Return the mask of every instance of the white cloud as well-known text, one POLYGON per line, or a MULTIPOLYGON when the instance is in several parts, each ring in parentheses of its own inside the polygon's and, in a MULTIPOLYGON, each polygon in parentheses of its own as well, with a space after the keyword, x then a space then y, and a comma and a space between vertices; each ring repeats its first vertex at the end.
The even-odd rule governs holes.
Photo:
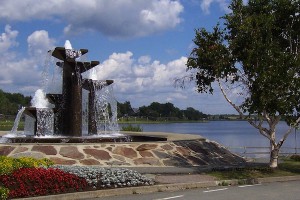
POLYGON ((45 55, 45 53, 49 50, 53 49, 54 47, 55 40, 50 38, 49 37, 48 32, 44 30, 34 31, 30 36, 28 36, 27 40, 29 52, 30 52, 32 56, 38 56, 45 55))
POLYGON ((219 4, 220 9, 227 12, 229 11, 228 6, 229 4, 227 0, 202 0, 201 2, 201 6, 200 4, 202 10, 206 13, 209 14, 210 12, 210 8, 211 4, 215 3, 219 4))
POLYGON ((167 101, 174 102, 178 100, 187 99, 187 93, 181 90, 177 90, 174 86, 174 78, 183 75, 185 73, 186 68, 185 64, 187 59, 186 57, 182 57, 167 63, 168 64, 163 64, 156 60, 152 61, 146 56, 141 57, 137 60, 134 59, 132 52, 128 52, 124 53, 113 53, 111 56, 95 69, 98 80, 113 79, 116 96, 126 98, 122 100, 131 100, 139 105, 145 105, 154 101, 157 101, 165 103, 167 101))
POLYGON ((109 1, 105 0, 87 0, 83 1, 79 0, 61 0, 59 1, 55 0, 39 1, 38 3, 34 0, 13 1, 9 0, 2 0, 0 10, 0 20, 20 21, 37 20, 56 20, 67 24, 63 31, 68 34, 73 34, 80 33, 84 31, 98 31, 110 37, 120 38, 125 37, 136 37, 143 36, 167 30, 176 27, 182 20, 179 15, 183 12, 183 7, 179 1, 175 0, 150 0, 144 1, 122 0, 109 1))
POLYGON ((2 54, 9 50, 11 47, 19 45, 18 44, 16 40, 16 38, 18 35, 18 31, 14 30, 11 30, 11 26, 10 25, 6 25, 5 28, 5 32, 0 35, 0 53, 2 54))
POLYGON ((27 95, 32 94, 35 90, 41 86, 41 71, 44 64, 46 52, 41 58, 40 53, 45 49, 50 50, 47 48, 53 46, 54 40, 49 37, 47 32, 43 30, 32 33, 28 38, 28 46, 32 47, 32 52, 28 55, 17 54, 12 48, 18 44, 17 40, 18 32, 17 30, 13 30, 9 25, 5 25, 5 32, 1 34, 0 43, 0 50, 2 57, 0 60, 1 71, 0 76, 0 81, 1 89, 5 89, 5 91, 14 92, 19 92, 27 95))

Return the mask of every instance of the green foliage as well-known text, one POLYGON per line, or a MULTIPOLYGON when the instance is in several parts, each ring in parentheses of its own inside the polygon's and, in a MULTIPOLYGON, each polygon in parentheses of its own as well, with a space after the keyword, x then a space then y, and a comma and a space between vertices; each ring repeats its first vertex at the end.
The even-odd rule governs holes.
POLYGON ((149 118, 151 120, 158 120, 162 121, 167 120, 174 120, 172 121, 181 120, 202 120, 202 119, 207 117, 207 115, 195 109, 190 107, 185 110, 181 110, 173 105, 172 103, 168 103, 162 104, 157 102, 153 102, 148 106, 143 106, 139 108, 139 116, 145 116, 149 118))
POLYGON ((118 111, 117 109, 118 113, 118 117, 126 116, 131 115, 135 114, 134 113, 134 112, 129 101, 125 101, 124 103, 119 103, 119 102, 117 103, 118 111))
POLYGON ((300 162, 300 155, 294 155, 290 156, 290 158, 291 160, 300 162))
POLYGON ((224 170, 213 170, 213 171, 208 173, 208 174, 216 177, 221 180, 227 180, 236 179, 241 180, 239 184, 243 184, 243 180, 246 180, 246 183, 252 183, 256 178, 271 177, 289 176, 298 175, 300 174, 300 162, 296 161, 294 161, 291 159, 284 159, 279 165, 277 169, 275 169, 268 167, 261 166, 257 167, 233 168, 224 170))
POLYGON ((0 114, 9 115, 14 115, 17 113, 20 106, 26 106, 30 105, 31 97, 25 97, 24 95, 17 93, 7 93, 0 89, 0 114))
MULTIPOLYGON (((270 144, 272 151, 270 154, 270 166, 277 167, 277 158, 279 150, 289 134, 287 133, 280 141, 275 138, 276 126, 281 119, 285 120, 287 124, 297 127, 300 122, 300 80, 299 76, 300 60, 299 52, 300 46, 300 10, 299 1, 295 0, 267 0, 261 1, 253 0, 249 0, 248 4, 244 4, 242 0, 232 0, 230 6, 231 12, 222 17, 222 25, 217 24, 210 32, 203 28, 196 30, 196 35, 194 40, 195 46, 190 55, 187 61, 187 69, 191 71, 191 75, 187 79, 195 81, 200 93, 209 93, 213 94, 213 87, 212 83, 216 81, 224 97, 240 115, 248 114, 248 121, 264 136, 270 140, 270 144), (229 99, 228 91, 232 92, 234 96, 239 95, 238 98, 229 99), (257 121, 250 119, 251 114, 257 116, 257 121), (268 122, 268 128, 262 126, 264 121, 268 122)), ((185 76, 182 81, 175 81, 184 83, 185 76)))
POLYGON ((8 197, 9 193, 9 189, 4 187, 0 186, 0 199, 2 200, 6 200, 8 197))
POLYGON ((35 167, 35 168, 40 167, 48 167, 54 164, 52 161, 46 158, 41 159, 37 159, 28 157, 14 158, 4 156, 0 156, 0 175, 7 174, 9 174, 18 169, 22 168, 35 167))
POLYGON ((219 183, 219 186, 228 186, 229 184, 229 183, 225 181, 221 181, 223 182, 219 183))
POLYGON ((199 93, 208 92, 213 93, 212 83, 219 80, 240 86, 241 91, 245 92, 244 100, 240 107, 245 113, 261 115, 262 113, 266 113, 270 116, 278 114, 283 117, 290 123, 300 116, 300 108, 299 104, 300 96, 300 85, 299 72, 300 58, 299 54, 300 44, 299 38, 300 32, 300 28, 299 4, 295 1, 285 0, 275 1, 271 0, 261 1, 250 0, 248 4, 244 5, 242 0, 233 0, 229 8, 233 11, 222 18, 223 26, 216 25, 211 33, 205 29, 197 29, 194 41, 196 47, 192 51, 187 62, 187 69, 192 71, 192 80, 195 80, 199 93))
POLYGON ((143 132, 142 126, 141 128, 139 125, 134 126, 130 124, 126 126, 122 126, 121 131, 125 131, 138 132, 143 132))

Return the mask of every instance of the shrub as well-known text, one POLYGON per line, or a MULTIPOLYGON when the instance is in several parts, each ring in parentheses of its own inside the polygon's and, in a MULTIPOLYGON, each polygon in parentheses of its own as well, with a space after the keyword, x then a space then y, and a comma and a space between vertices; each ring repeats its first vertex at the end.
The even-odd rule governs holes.
POLYGON ((8 197, 9 191, 10 190, 4 187, 1 187, 0 185, 0 199, 2 200, 6 200, 8 197))
POLYGON ((130 124, 126 126, 122 126, 121 130, 124 131, 141 132, 143 132, 143 129, 138 125, 134 126, 130 124))
POLYGON ((53 194, 65 192, 70 192, 83 190, 87 187, 87 183, 85 179, 79 177, 73 174, 68 173, 58 169, 48 168, 50 169, 40 168, 21 168, 8 175, 0 175, 0 181, 3 185, 5 187, 9 189, 9 198, 25 197, 43 195, 53 194))
POLYGON ((296 155, 293 155, 289 158, 295 161, 300 161, 300 155, 297 154, 298 155, 294 154, 296 155))
POLYGON ((21 168, 32 167, 46 167, 46 168, 53 165, 54 163, 50 160, 46 158, 41 159, 37 159, 28 157, 14 158, 4 156, 0 156, 0 175, 7 174, 9 174, 16 170, 21 168))

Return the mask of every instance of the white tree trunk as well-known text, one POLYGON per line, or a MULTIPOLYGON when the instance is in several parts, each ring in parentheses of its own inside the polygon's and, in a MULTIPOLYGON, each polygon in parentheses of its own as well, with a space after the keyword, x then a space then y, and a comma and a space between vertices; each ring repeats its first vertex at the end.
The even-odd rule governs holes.
POLYGON ((278 167, 278 163, 279 151, 282 145, 287 138, 291 132, 292 128, 298 126, 300 122, 300 117, 296 120, 284 134, 284 135, 281 140, 277 143, 276 142, 276 134, 275 130, 277 125, 280 120, 281 116, 280 115, 276 116, 276 115, 271 116, 266 112, 261 113, 261 118, 258 123, 249 118, 244 118, 243 113, 239 106, 238 106, 231 101, 228 97, 221 84, 220 80, 217 80, 218 82, 219 87, 225 99, 239 114, 242 119, 246 119, 252 126, 259 130, 259 133, 263 136, 267 138, 270 142, 271 151, 270 152, 270 161, 269 166, 272 168, 276 168, 278 167), (263 124, 264 120, 266 120, 269 126, 268 128, 264 127, 263 128, 263 124))
POLYGON ((269 166, 272 168, 277 168, 278 166, 278 165, 279 149, 275 148, 271 150, 270 155, 270 161, 269 166))

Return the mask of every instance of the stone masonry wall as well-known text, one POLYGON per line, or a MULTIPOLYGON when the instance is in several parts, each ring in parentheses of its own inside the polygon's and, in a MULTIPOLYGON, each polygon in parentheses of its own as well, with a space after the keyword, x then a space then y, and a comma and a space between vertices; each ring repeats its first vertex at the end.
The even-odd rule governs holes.
POLYGON ((124 143, 102 143, 94 144, 90 143, 74 144, 0 144, 0 155, 4 155, 12 157, 19 157, 28 156, 36 158, 50 158, 55 164, 70 165, 96 165, 105 167, 110 166, 122 167, 139 166, 151 166, 155 167, 162 166, 180 166, 184 167, 195 166, 209 166, 238 165, 246 162, 245 160, 238 156, 230 152, 216 142, 200 139, 198 140, 168 141, 164 142, 152 142, 142 143, 138 142, 124 143))

